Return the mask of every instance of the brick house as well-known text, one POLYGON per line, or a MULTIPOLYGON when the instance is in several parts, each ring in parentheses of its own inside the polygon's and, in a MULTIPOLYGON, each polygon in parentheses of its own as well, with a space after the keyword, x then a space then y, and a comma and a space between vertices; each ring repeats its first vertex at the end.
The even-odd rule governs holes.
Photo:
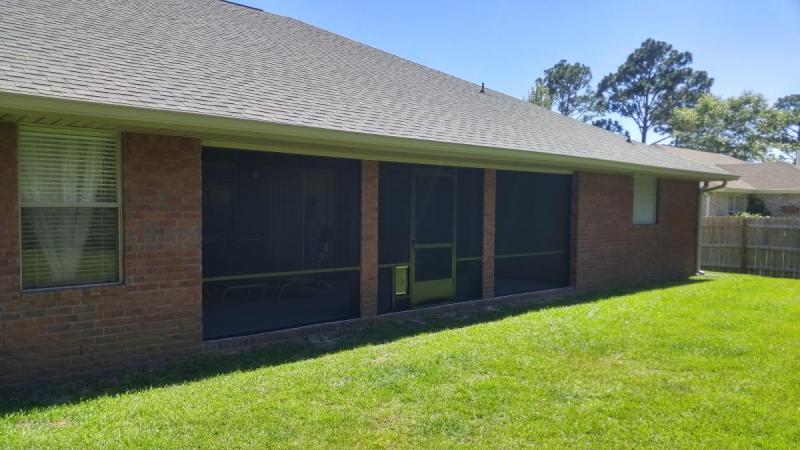
POLYGON ((727 186, 703 196, 701 209, 704 216, 729 216, 748 210, 749 203, 755 198, 763 202, 770 216, 779 217, 800 217, 800 158, 795 165, 781 162, 750 163, 722 154, 668 146, 659 146, 668 152, 703 164, 714 165, 732 174, 739 176, 739 179, 729 182, 727 186))
POLYGON ((480 302, 497 297, 603 288, 686 277, 695 271, 698 182, 736 179, 722 170, 627 140, 608 132, 297 21, 218 0, 72 1, 46 3, 11 0, 0 5, 0 207, 0 387, 155 364, 195 354, 235 350, 318 330, 319 324, 364 323, 435 304, 480 302))

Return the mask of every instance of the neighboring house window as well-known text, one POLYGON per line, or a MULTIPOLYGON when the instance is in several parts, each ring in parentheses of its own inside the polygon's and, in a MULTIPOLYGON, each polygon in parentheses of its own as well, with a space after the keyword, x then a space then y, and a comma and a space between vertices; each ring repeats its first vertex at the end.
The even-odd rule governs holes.
POLYGON ((83 133, 54 129, 24 127, 20 129, 18 143, 21 249, 21 276, 23 289, 29 289, 120 282, 120 205, 118 140, 114 134, 83 133))
POLYGON ((634 179, 633 224, 653 224, 657 223, 658 180, 654 177, 649 176, 635 175, 634 179))
POLYGON ((747 197, 743 195, 732 194, 729 196, 728 209, 728 215, 735 215, 747 209, 747 197))

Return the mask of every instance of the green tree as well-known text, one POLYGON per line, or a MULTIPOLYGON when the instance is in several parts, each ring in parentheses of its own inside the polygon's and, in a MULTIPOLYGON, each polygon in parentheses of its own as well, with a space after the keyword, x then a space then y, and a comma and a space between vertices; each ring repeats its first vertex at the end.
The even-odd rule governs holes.
POLYGON ((559 112, 564 115, 585 121, 590 121, 598 110, 598 100, 591 86, 592 77, 591 68, 578 62, 571 64, 562 59, 552 67, 545 70, 543 78, 537 78, 536 85, 545 85, 552 96, 552 105, 559 112))
POLYGON ((696 71, 689 66, 692 62, 692 54, 688 52, 679 52, 666 42, 647 39, 627 59, 616 71, 603 78, 598 87, 598 95, 602 97, 608 110, 630 118, 635 122, 641 134, 641 141, 646 144, 648 134, 651 130, 661 133, 668 133, 670 129, 670 117, 677 108, 693 106, 699 98, 708 93, 714 80, 704 71, 696 71))
POLYGON ((536 84, 531 89, 526 100, 530 103, 543 107, 547 109, 551 109, 553 102, 553 97, 549 89, 541 79, 537 79, 536 84))
POLYGON ((723 99, 709 95, 703 96, 694 107, 676 109, 671 120, 672 132, 677 145, 692 148, 725 154, 748 161, 765 160, 777 134, 781 131, 782 122, 780 113, 771 107, 763 95, 745 91, 741 96, 723 99))
POLYGON ((779 98, 776 102, 774 106, 781 114, 781 119, 783 124, 783 128, 778 135, 777 144, 782 151, 789 160, 795 158, 795 164, 800 164, 796 158, 800 158, 800 93, 779 98))
POLYGON ((756 216, 767 217, 771 216, 771 213, 763 200, 751 194, 748 197, 748 201, 746 211, 747 214, 756 216))
POLYGON ((616 120, 606 118, 603 118, 592 121, 592 125, 618 134, 625 134, 626 132, 620 123, 616 120))

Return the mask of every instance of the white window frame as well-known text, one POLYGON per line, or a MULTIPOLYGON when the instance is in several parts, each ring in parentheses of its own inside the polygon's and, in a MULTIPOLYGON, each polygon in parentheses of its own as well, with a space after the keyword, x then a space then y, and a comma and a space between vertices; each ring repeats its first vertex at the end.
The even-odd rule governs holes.
POLYGON ((729 194, 728 208, 727 212, 729 216, 734 216, 741 212, 746 210, 748 208, 742 208, 743 202, 746 203, 747 199, 745 195, 734 193, 729 194))
POLYGON ((120 285, 124 284, 123 244, 124 240, 123 197, 121 134, 115 131, 72 127, 63 127, 28 124, 22 124, 17 127, 17 143, 16 147, 17 159, 17 226, 19 265, 19 287, 22 292, 30 292, 77 289, 91 287, 120 285), (20 174, 20 134, 24 131, 88 137, 112 138, 116 142, 116 201, 112 203, 105 202, 89 203, 82 203, 80 207, 115 207, 117 211, 117 280, 99 283, 75 284, 30 288, 23 288, 23 269, 22 254, 23 250, 22 227, 22 209, 40 207, 60 207, 79 206, 66 203, 26 203, 22 201, 22 178, 20 174))
POLYGON ((638 175, 633 175, 633 193, 632 216, 632 221, 634 225, 657 225, 659 216, 659 180, 656 176, 638 175), (637 214, 637 207, 641 205, 640 198, 643 194, 639 191, 640 184, 645 182, 649 183, 651 182, 655 185, 652 194, 652 206, 653 210, 652 218, 647 220, 641 220, 637 214))

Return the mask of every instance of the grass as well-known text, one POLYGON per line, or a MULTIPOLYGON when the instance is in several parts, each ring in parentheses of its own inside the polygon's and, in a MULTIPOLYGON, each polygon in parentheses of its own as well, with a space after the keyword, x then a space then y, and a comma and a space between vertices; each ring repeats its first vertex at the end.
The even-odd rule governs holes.
POLYGON ((332 447, 630 447, 791 448, 800 443, 800 281, 749 276, 716 274, 696 282, 579 299, 573 304, 548 308, 509 310, 392 325, 349 335, 312 339, 303 346, 285 346, 234 357, 207 358, 170 369, 131 376, 121 383, 56 388, 34 397, 13 400, 0 408, 0 442, 3 447, 48 448, 147 447, 151 448, 332 447))

